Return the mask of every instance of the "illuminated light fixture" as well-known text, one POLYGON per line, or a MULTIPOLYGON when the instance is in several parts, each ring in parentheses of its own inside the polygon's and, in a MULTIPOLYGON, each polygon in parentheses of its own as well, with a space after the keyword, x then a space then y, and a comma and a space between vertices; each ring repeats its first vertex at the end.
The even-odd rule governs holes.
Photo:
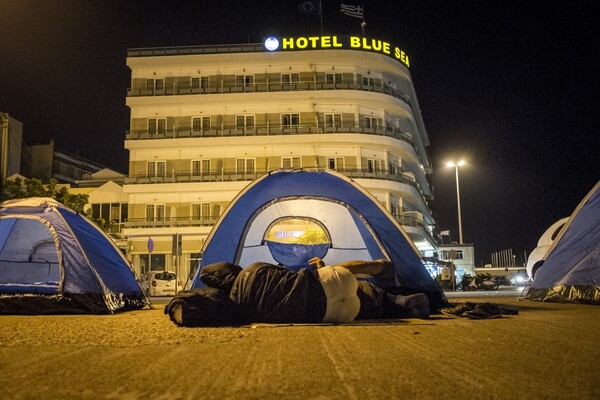
POLYGON ((451 167, 455 168, 456 187, 457 195, 458 222, 459 226, 459 244, 463 244, 462 223, 460 199, 459 181, 458 168, 466 164, 465 160, 460 160, 456 162, 451 161, 447 162, 447 167, 451 167))
POLYGON ((264 44, 265 48, 269 51, 274 51, 278 49, 280 45, 280 43, 278 39, 274 37, 269 37, 265 39, 264 44))

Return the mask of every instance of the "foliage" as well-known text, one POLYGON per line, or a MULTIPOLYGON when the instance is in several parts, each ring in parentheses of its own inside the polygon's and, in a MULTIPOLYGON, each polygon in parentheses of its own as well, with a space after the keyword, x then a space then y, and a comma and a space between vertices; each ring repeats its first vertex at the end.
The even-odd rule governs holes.
POLYGON ((49 197, 54 199, 75 211, 82 213, 84 212, 84 208, 88 201, 89 196, 84 194, 73 194, 69 193, 67 188, 63 186, 59 188, 56 180, 52 179, 49 184, 45 185, 37 178, 17 178, 13 180, 7 180, 2 182, 2 189, 0 193, 0 200, 4 201, 8 200, 35 197, 49 197))

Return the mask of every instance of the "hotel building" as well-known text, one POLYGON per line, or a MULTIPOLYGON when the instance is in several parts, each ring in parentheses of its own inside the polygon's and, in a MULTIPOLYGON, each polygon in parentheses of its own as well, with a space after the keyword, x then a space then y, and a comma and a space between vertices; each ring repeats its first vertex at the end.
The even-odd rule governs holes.
POLYGON ((429 205, 433 192, 428 179, 432 169, 427 150, 429 143, 409 70, 409 59, 400 49, 382 41, 340 35, 311 38, 272 38, 257 44, 130 49, 126 62, 131 71, 131 83, 126 102, 131 111, 130 130, 126 133, 125 146, 129 151, 129 173, 122 190, 128 198, 128 219, 122 232, 127 239, 127 251, 138 274, 154 268, 175 270, 185 278, 193 268, 203 242, 214 223, 230 202, 249 182, 267 172, 279 168, 308 168, 333 169, 353 179, 372 193, 400 223, 424 255, 437 249, 432 234, 435 224, 429 205))

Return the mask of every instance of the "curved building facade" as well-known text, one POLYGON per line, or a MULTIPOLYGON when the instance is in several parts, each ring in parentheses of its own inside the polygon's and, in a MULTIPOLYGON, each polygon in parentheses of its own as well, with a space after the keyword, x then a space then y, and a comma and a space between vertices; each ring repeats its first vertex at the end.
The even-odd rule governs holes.
POLYGON ((372 193, 402 225, 422 252, 434 251, 436 244, 432 234, 435 224, 429 204, 434 194, 428 178, 433 171, 427 150, 429 143, 408 66, 408 58, 395 57, 392 48, 385 52, 384 42, 370 42, 359 48, 348 47, 348 37, 329 36, 325 41, 288 38, 288 48, 281 51, 268 51, 263 43, 257 44, 130 49, 127 60, 132 76, 126 104, 131 110, 130 129, 126 134, 125 146, 130 153, 129 174, 123 189, 129 198, 129 218, 124 231, 135 268, 141 273, 151 269, 173 269, 186 276, 192 268, 199 250, 212 225, 231 200, 253 179, 271 170, 281 168, 310 168, 333 169, 349 176, 372 193))

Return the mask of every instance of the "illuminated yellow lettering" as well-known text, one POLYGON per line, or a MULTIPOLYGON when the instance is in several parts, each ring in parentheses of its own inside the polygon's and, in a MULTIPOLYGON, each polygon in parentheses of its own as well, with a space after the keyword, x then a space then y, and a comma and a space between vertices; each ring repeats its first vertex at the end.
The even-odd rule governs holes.
POLYGON ((407 67, 411 66, 409 64, 409 59, 405 52, 400 49, 397 47, 396 46, 394 55, 396 59, 397 59, 407 66, 407 67))
POLYGON ((371 48, 367 43, 367 38, 363 38, 362 43, 362 48, 368 50, 372 49, 371 48))
POLYGON ((382 49, 383 53, 390 55, 390 47, 389 43, 385 42, 383 42, 383 47, 382 49))
POLYGON ((321 46, 324 47, 331 47, 331 37, 329 36, 323 36, 321 39, 321 46))
POLYGON ((293 49, 294 47, 294 39, 292 38, 282 38, 282 48, 285 49, 293 49))
POLYGON ((351 36, 350 39, 350 47, 355 48, 360 48, 361 44, 360 43, 360 39, 359 37, 351 36))
POLYGON ((308 41, 306 38, 302 37, 298 38, 297 38, 296 42, 296 46, 300 49, 303 49, 307 47, 308 45, 308 41))
POLYGON ((342 44, 338 42, 338 40, 337 36, 333 36, 333 42, 332 46, 335 47, 342 47, 342 44))
POLYGON ((377 51, 381 51, 382 49, 382 41, 380 40, 372 40, 372 44, 373 50, 377 51))
POLYGON ((309 37, 308 39, 311 43, 311 47, 313 48, 317 48, 318 46, 317 44, 320 38, 318 37, 309 37))

